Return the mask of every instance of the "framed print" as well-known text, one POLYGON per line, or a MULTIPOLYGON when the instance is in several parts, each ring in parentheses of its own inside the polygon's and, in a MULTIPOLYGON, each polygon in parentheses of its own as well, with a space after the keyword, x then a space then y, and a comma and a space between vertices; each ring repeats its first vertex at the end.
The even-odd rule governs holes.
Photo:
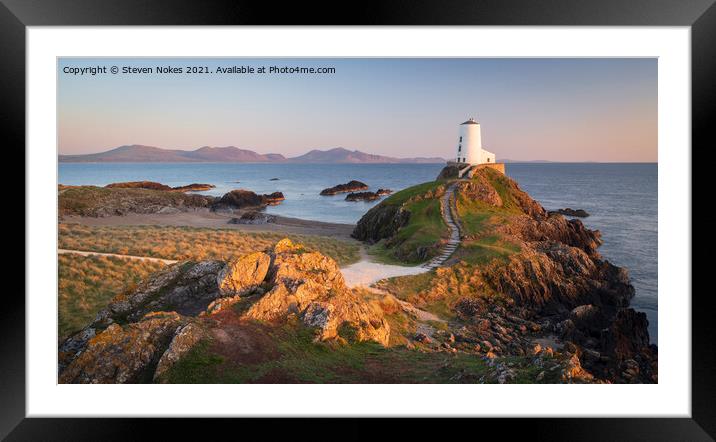
MULTIPOLYGON (((141 417, 341 417, 357 437, 370 434, 366 418, 389 417, 515 419, 510 435, 541 433, 550 439, 713 440, 713 330, 707 292, 694 286, 692 252, 692 206, 708 183, 691 169, 696 145, 705 148, 713 99, 715 10, 711 2, 561 3, 546 7, 524 2, 454 2, 447 7, 418 2, 405 9, 397 1, 359 7, 350 16, 326 17, 291 8, 271 11, 249 4, 139 3, 3 2, 3 96, 8 152, 24 153, 26 177, 25 298, 12 297, 3 314, 3 432, 10 440, 72 438, 125 438, 141 417)), ((406 423, 417 432, 438 422, 406 423)), ((172 419, 178 432, 193 421, 172 419)), ((710 247, 709 236, 696 247, 710 247)))

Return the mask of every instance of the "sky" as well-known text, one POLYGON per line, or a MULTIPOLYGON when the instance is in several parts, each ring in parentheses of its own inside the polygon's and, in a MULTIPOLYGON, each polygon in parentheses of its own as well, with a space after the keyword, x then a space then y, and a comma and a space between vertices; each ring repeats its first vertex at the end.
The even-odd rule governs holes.
POLYGON ((278 153, 291 157, 311 150, 338 147, 397 157, 453 157, 460 123, 473 116, 481 124, 483 147, 501 159, 522 160, 624 162, 657 162, 657 60, 653 58, 580 58, 558 59, 532 58, 323 58, 319 59, 177 58, 61 58, 58 63, 58 146, 60 154, 78 154, 99 152, 123 145, 135 144, 190 150, 205 146, 234 146, 262 153, 278 153), (333 74, 268 73, 269 67, 335 67, 333 74), (267 73, 217 73, 217 67, 267 67, 267 73), (121 73, 125 67, 152 68, 153 73, 121 73), (157 67, 182 68, 182 73, 159 73, 157 67), (203 67, 211 73, 187 73, 187 67, 203 67), (106 73, 91 74, 87 67, 106 67, 106 73), (121 70, 116 75, 111 72, 112 65, 121 70))

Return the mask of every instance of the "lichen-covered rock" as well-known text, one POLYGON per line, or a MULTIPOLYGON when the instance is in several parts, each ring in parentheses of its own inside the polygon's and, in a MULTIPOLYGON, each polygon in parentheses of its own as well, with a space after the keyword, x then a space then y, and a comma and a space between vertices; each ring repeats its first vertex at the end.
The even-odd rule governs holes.
POLYGON ((175 334, 169 346, 160 358, 153 376, 153 381, 166 382, 163 376, 174 364, 205 336, 205 332, 200 326, 195 323, 188 323, 175 334))
POLYGON ((352 326, 356 331, 356 340, 373 340, 387 345, 390 332, 390 327, 383 317, 382 311, 369 305, 366 301, 347 287, 340 269, 333 259, 316 252, 306 252, 302 245, 284 239, 276 244, 271 254, 272 262, 267 282, 273 287, 252 305, 244 315, 248 318, 266 321, 275 321, 283 319, 292 314, 300 316, 306 325, 319 328, 318 339, 325 340, 338 337, 340 328, 346 324, 352 326))
POLYGON ((240 295, 218 298, 211 302, 207 307, 205 311, 199 314, 199 316, 211 315, 216 314, 224 310, 241 301, 242 297, 240 295))
POLYGON ((217 284, 222 297, 241 295, 258 287, 263 281, 268 271, 271 259, 268 254, 261 252, 255 252, 229 261, 223 269, 217 274, 217 284))
POLYGON ((147 315, 140 321, 122 326, 117 324, 112 324, 103 331, 90 339, 84 349, 66 368, 60 375, 59 383, 135 383, 151 381, 154 367, 164 352, 177 329, 185 320, 175 312, 154 312, 147 315))
POLYGON ((130 322, 138 320, 146 314, 153 311, 171 310, 187 316, 194 316, 205 310, 209 303, 220 296, 217 280, 218 273, 225 267, 225 263, 218 261, 203 261, 196 263, 190 262, 178 263, 155 275, 132 292, 120 294, 113 299, 108 306, 109 314, 115 321, 130 322))

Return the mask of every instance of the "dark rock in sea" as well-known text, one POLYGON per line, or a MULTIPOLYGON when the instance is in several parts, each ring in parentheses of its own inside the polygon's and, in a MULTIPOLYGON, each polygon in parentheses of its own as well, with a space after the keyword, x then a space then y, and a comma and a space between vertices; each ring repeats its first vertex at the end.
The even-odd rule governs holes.
POLYGON ((271 178, 270 181, 277 181, 280 179, 278 178, 271 178))
POLYGON ((578 209, 564 208, 565 209, 560 209, 553 211, 549 211, 548 214, 551 215, 555 214, 559 214, 572 217, 578 217, 582 218, 590 216, 586 211, 582 209, 578 209))
POLYGON ((228 223, 231 224, 237 224, 254 225, 271 223, 275 223, 276 219, 275 216, 256 211, 251 211, 243 213, 240 217, 231 218, 228 223))
POLYGON ((320 193, 320 195, 335 195, 339 193, 345 193, 366 190, 369 188, 366 184, 356 180, 353 180, 344 184, 340 184, 330 188, 323 189, 320 193))
POLYGON ((361 192, 349 193, 344 200, 349 201, 371 201, 379 199, 381 197, 377 193, 368 191, 366 192, 361 192))
POLYGON ((170 186, 156 182, 146 181, 135 181, 133 182, 126 182, 112 183, 105 186, 107 188, 132 188, 141 189, 162 190, 169 191, 173 189, 170 186))
POLYGON ((244 189, 236 189, 224 194, 220 199, 213 207, 214 210, 221 209, 237 209, 253 207, 260 207, 264 205, 262 196, 259 195, 252 191, 244 189))
POLYGON ((212 205, 212 210, 229 210, 249 208, 259 208, 268 205, 276 205, 285 199, 284 195, 280 192, 274 192, 270 194, 259 195, 252 191, 244 189, 236 189, 224 194, 216 203, 212 205))
POLYGON ((216 187, 215 185, 209 184, 197 183, 193 183, 188 185, 182 186, 173 187, 172 190, 185 192, 190 191, 204 191, 209 190, 216 187))
POLYGON ((285 198, 282 192, 274 192, 270 194, 266 194, 262 195, 262 200, 264 204, 269 205, 276 205, 278 204, 285 199, 285 198))
POLYGON ((379 196, 383 196, 392 194, 394 192, 390 189, 379 188, 375 193, 379 196))

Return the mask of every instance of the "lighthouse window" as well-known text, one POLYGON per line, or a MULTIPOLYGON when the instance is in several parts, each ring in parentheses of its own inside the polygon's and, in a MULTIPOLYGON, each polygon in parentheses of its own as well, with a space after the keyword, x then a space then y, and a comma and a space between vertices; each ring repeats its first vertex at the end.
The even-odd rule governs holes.
POLYGON ((458 152, 461 152, 461 145, 459 145, 458 148, 458 152))
POLYGON ((462 142, 462 136, 459 137, 459 142, 462 142))

